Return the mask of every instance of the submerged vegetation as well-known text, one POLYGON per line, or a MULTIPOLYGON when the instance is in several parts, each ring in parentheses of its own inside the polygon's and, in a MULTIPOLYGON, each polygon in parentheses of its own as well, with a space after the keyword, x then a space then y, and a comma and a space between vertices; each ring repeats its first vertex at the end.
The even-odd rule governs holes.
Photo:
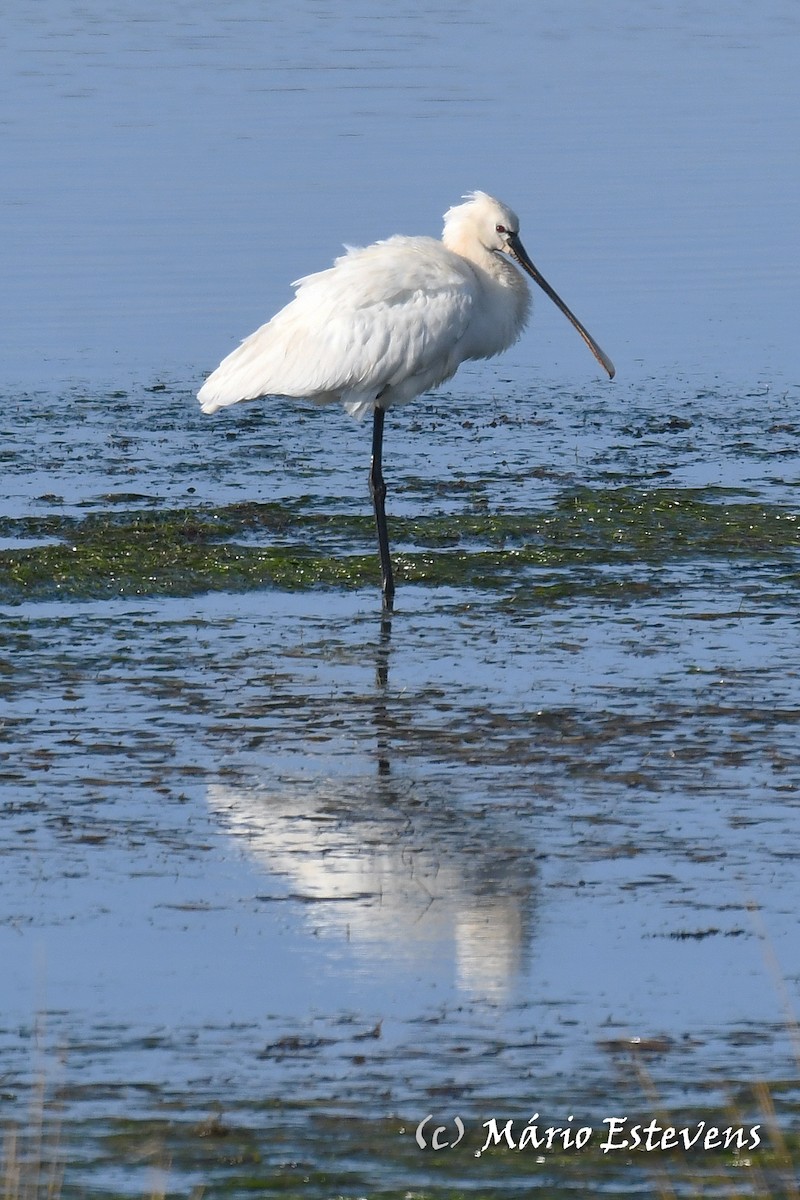
MULTIPOLYGON (((432 1124, 409 1114, 372 1115, 302 1097, 252 1099, 199 1115, 194 1096, 154 1092, 152 1115, 65 1118, 65 1108, 77 1098, 70 1086, 50 1090, 42 1079, 35 1085, 27 1124, 6 1123, 0 1148, 0 1182, 5 1200, 68 1200, 89 1194, 99 1200, 225 1197, 235 1200, 254 1195, 282 1195, 288 1200, 360 1197, 378 1200, 457 1200, 478 1194, 486 1200, 537 1191, 553 1197, 598 1194, 609 1197, 754 1197, 763 1200, 797 1200, 798 1132, 783 1132, 776 1113, 796 1128, 796 1085, 726 1082, 722 1102, 693 1105, 676 1114, 665 1110, 646 1063, 650 1053, 629 1043, 613 1052, 622 1107, 605 1117, 600 1096, 594 1096, 595 1118, 577 1116, 513 1118, 508 1101, 499 1101, 493 1117, 466 1116, 461 1143, 437 1152, 431 1145, 432 1124)), ((91 1100, 83 1085, 76 1090, 81 1100, 91 1100)), ((571 1105, 561 1103, 552 1111, 567 1113, 571 1105)), ((720 1096, 719 1083, 707 1088, 720 1096)))
MULTIPOLYGON (((96 599, 124 595, 187 595, 210 590, 240 590, 268 586, 297 590, 314 586, 359 587, 379 579, 371 517, 304 510, 299 503, 241 503, 225 506, 94 512, 82 518, 59 515, 6 519, 0 522, 0 534, 10 546, 0 553, 0 600, 6 603, 61 597, 96 599)), ((567 492, 550 508, 538 512, 464 513, 391 520, 397 574, 401 581, 489 589, 527 582, 545 597, 601 588, 609 595, 628 585, 631 566, 664 567, 674 560, 762 558, 795 571, 800 538, 799 514, 780 506, 757 502, 731 502, 707 490, 661 488, 641 492, 628 487, 567 492), (579 568, 604 568, 590 579, 563 574, 579 568), (546 578, 551 571, 559 571, 560 580, 546 578)))
POLYGON ((281 1195, 288 1200, 360 1197, 377 1200, 459 1200, 478 1194, 485 1200, 541 1192, 552 1197, 599 1194, 608 1197, 754 1197, 763 1200, 797 1200, 798 1134, 783 1134, 776 1125, 774 1097, 764 1084, 737 1087, 726 1108, 696 1108, 676 1116, 632 1103, 627 1115, 581 1124, 518 1121, 505 1117, 467 1121, 464 1143, 447 1154, 417 1144, 417 1119, 398 1115, 372 1118, 318 1107, 300 1099, 250 1102, 244 1121, 233 1111, 214 1110, 199 1120, 191 1114, 191 1098, 162 1097, 160 1116, 64 1121, 57 1109, 37 1108, 32 1126, 24 1131, 7 1125, 0 1160, 0 1180, 6 1200, 68 1200, 89 1194, 99 1200, 225 1197, 235 1200, 254 1195, 281 1195), (648 1146, 644 1135, 637 1149, 623 1149, 632 1132, 649 1128, 672 1147, 648 1146))

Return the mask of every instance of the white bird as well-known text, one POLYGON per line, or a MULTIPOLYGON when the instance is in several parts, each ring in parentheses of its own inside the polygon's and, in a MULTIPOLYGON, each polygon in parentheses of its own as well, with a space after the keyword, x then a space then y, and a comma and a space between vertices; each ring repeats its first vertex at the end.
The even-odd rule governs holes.
POLYGON ((205 414, 240 401, 272 395, 309 399, 320 404, 338 401, 356 418, 373 411, 373 437, 370 485, 378 533, 384 606, 391 610, 394 588, 385 512, 386 488, 381 468, 385 410, 408 401, 451 378, 463 361, 490 358, 511 346, 519 338, 531 310, 528 284, 506 255, 523 268, 567 316, 612 379, 615 372, 611 361, 532 263, 519 238, 519 220, 510 207, 478 190, 445 214, 443 238, 394 236, 364 248, 349 248, 330 268, 295 281, 296 297, 223 360, 197 394, 205 414))

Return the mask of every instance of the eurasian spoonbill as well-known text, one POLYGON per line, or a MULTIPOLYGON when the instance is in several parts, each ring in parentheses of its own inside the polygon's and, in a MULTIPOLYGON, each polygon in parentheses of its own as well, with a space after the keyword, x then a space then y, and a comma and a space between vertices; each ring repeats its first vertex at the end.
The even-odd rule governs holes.
POLYGON ((295 281, 296 297, 223 360, 197 394, 203 411, 209 414, 237 402, 272 395, 309 399, 319 404, 338 401, 356 418, 373 411, 372 461, 369 482, 378 533, 384 606, 391 610, 394 587, 385 511, 386 488, 381 467, 385 411, 449 380, 465 360, 490 358, 511 346, 519 337, 530 313, 530 294, 525 280, 504 255, 516 261, 566 315, 612 379, 615 374, 612 362, 532 263, 519 238, 519 219, 510 208, 483 192, 475 191, 445 214, 442 239, 396 235, 364 248, 349 248, 330 268, 295 281))

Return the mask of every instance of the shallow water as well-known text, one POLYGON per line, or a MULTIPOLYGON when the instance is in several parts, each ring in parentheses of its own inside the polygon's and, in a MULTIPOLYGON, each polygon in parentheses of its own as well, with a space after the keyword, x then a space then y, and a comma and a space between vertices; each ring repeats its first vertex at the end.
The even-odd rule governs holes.
MULTIPOLYGON (((445 1096, 447 1109, 471 1121, 471 1149, 497 1109, 527 1121, 531 1106, 597 1123, 642 1093, 624 1065, 631 1038, 641 1039, 661 1106, 727 1103, 732 1082, 791 1076, 791 1032, 783 999, 797 960, 797 740, 795 456, 784 455, 783 429, 753 448, 733 436, 703 494, 684 487, 723 418, 684 404, 693 426, 661 434, 662 473, 648 486, 648 412, 628 394, 584 446, 586 464, 576 468, 565 448, 548 478, 529 478, 510 456, 519 432, 545 420, 551 447, 570 448, 585 424, 582 406, 517 395, 514 430, 489 405, 456 395, 444 410, 424 403, 393 421, 397 510, 406 535, 397 559, 405 576, 393 619, 381 618, 369 520, 352 525, 352 510, 365 507, 363 465, 351 451, 355 426, 341 414, 297 411, 305 436, 300 465, 278 440, 283 413, 232 413, 222 438, 253 501, 278 473, 286 521, 260 529, 254 551, 300 555, 310 568, 318 553, 368 565, 369 585, 347 584, 228 590, 212 564, 242 537, 225 524, 231 505, 212 506, 215 432, 185 414, 184 394, 140 394, 147 433, 124 432, 131 399, 83 396, 83 424, 97 439, 81 451, 77 430, 35 398, 8 410, 18 434, 7 478, 29 484, 26 455, 56 446, 51 493, 11 523, 24 532, 46 515, 52 543, 66 547, 65 575, 33 574, 37 585, 8 583, 53 547, 6 549, 3 760, 5 807, 4 1057, 11 1089, 21 1099, 32 1068, 33 1016, 44 1013, 47 1072, 99 1140, 110 1121, 147 1121, 171 1106, 194 1127, 216 1108, 309 1156, 317 1119, 405 1120, 375 1134, 380 1156, 445 1096), (110 519, 124 560, 145 501, 163 514, 162 540, 176 538, 188 511, 213 516, 205 587, 188 597, 180 572, 119 576, 94 563, 97 520, 110 519), (539 512, 581 511, 528 560, 526 531, 539 512), (480 588, 468 582, 488 536, 507 545, 505 569, 480 588), (101 432, 112 412, 130 445, 125 491, 114 496, 118 443, 101 432), (207 465, 188 493, 181 465, 201 443, 207 465), (476 447, 450 489, 451 454, 462 437, 476 447), (509 471, 474 468, 495 436, 509 471), (419 545, 437 510, 447 519, 448 538, 419 545), (476 515, 489 511, 501 524, 474 534, 476 515), (153 446, 168 433, 172 460, 157 462, 153 446), (457 581, 447 588, 423 582, 445 570, 457 581), (759 488, 758 463, 773 467, 759 488)), ((196 1150, 179 1152, 172 1185, 226 1178, 224 1163, 198 1168, 196 1150)), ((104 1148, 88 1171, 111 1186, 104 1148)))
MULTIPOLYGON (((61 1114, 67 1193, 144 1193, 154 1162, 174 1195, 201 1184, 230 1195, 277 1187, 302 1196, 494 1194, 654 1194, 653 1160, 474 1155, 490 1116, 593 1124, 620 1111, 764 1120, 752 1083, 767 1080, 785 1130, 796 1121, 797 823, 799 686, 796 661, 800 453, 793 261, 797 18, 791 6, 639 10, 618 0, 598 24, 582 3, 505 7, 503 22, 476 6, 392 12, 348 2, 333 16, 309 2, 269 15, 240 0, 222 15, 198 5, 121 10, 55 3, 41 16, 12 5, 0 77, 12 103, 2 135, 11 186, 0 202, 14 287, 0 297, 5 337, 2 430, 0 725, 2 1111, 23 1120, 38 1071, 61 1114), (203 372, 286 297, 286 282, 331 260, 341 241, 437 229, 438 213, 474 185, 496 191, 520 210, 531 254, 617 362, 620 376, 609 386, 558 314, 539 304, 535 329, 499 364, 477 365, 387 422, 386 468, 399 589, 393 620, 381 619, 366 478, 369 430, 339 413, 273 403, 203 419, 192 397, 203 372), (429 1112, 469 1124, 461 1153, 421 1154, 412 1133, 429 1112)), ((751 1175, 730 1156, 666 1168, 677 1195, 713 1186, 781 1190, 775 1160, 761 1153, 751 1175)))

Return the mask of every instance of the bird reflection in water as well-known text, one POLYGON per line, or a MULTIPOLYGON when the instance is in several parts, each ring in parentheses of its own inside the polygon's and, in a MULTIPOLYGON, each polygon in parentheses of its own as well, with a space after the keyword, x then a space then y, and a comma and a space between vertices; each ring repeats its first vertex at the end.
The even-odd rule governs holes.
POLYGON ((452 961, 456 990, 474 998, 497 1002, 507 997, 524 965, 535 900, 534 845, 526 845, 512 811, 483 800, 478 786, 468 795, 455 795, 453 766, 417 757, 410 761, 398 712, 393 713, 389 686, 392 616, 383 612, 375 644, 374 718, 377 773, 312 775, 300 773, 255 786, 213 785, 208 792, 209 806, 231 836, 271 875, 283 878, 290 897, 303 901, 303 916, 319 934, 346 938, 356 953, 372 962, 387 958, 421 970, 427 961, 439 973, 443 962, 452 961))
POLYGON ((379 636, 376 655, 376 677, 375 722, 378 771, 379 776, 389 776, 391 769, 390 723, 387 698, 388 690, 392 624, 392 609, 384 607, 381 615, 379 636))

